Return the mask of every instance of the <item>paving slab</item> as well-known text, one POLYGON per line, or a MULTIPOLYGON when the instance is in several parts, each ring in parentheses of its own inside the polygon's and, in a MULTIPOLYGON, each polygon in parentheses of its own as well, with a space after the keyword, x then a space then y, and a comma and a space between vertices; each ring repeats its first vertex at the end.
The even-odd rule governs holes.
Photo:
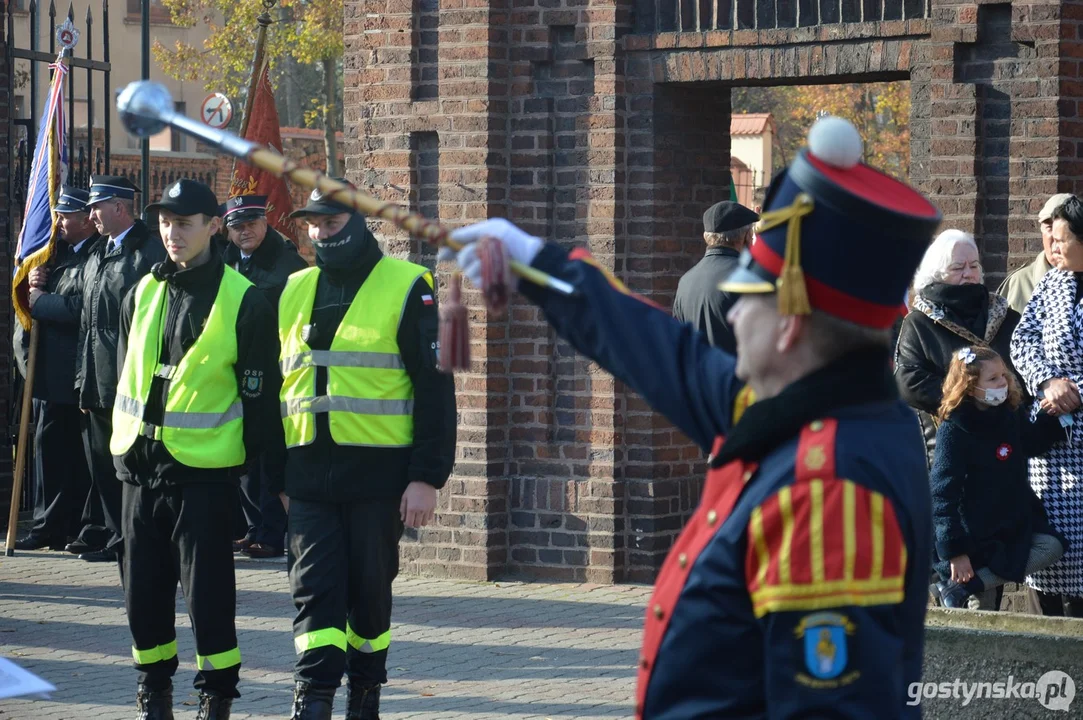
MULTIPOLYGON (((382 693, 382 718, 427 720, 561 718, 630 718, 643 610, 650 588, 632 585, 582 585, 517 582, 474 583, 401 576, 396 582, 388 685, 382 693)), ((134 716, 135 676, 117 566, 88 563, 63 552, 37 551, 0 558, 0 653, 58 686, 50 699, 0 699, 0 720, 131 720, 134 716)), ((287 718, 292 695, 292 607, 284 561, 236 560, 238 637, 243 659, 239 699, 232 715, 237 720, 287 718)), ((191 689, 195 656, 184 600, 177 592, 178 652, 182 662, 174 681, 176 718, 195 718, 196 693, 191 689)), ((335 718, 343 717, 345 689, 340 689, 335 718)))

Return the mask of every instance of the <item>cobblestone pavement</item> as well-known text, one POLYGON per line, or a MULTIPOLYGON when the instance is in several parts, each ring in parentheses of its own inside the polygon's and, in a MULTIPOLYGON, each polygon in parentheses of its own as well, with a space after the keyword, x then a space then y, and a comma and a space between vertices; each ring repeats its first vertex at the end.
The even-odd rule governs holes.
MULTIPOLYGON (((650 590, 640 586, 602 586, 504 582, 486 584, 401 577, 396 583, 388 684, 382 695, 387 719, 450 720, 461 718, 621 718, 630 717, 642 613, 650 590)), ((134 719, 135 671, 131 668, 130 641, 116 566, 87 563, 65 553, 45 551, 0 558, 0 653, 57 686, 50 700, 0 700, 0 720, 134 719)), ((292 607, 284 562, 261 562, 242 559, 237 561, 239 642, 243 657, 240 692, 233 718, 288 718, 292 692, 292 607)), ((176 718, 195 718, 194 648, 183 600, 178 593, 178 649, 182 664, 175 679, 176 718)), ((344 687, 337 698, 335 718, 344 714, 344 687)))

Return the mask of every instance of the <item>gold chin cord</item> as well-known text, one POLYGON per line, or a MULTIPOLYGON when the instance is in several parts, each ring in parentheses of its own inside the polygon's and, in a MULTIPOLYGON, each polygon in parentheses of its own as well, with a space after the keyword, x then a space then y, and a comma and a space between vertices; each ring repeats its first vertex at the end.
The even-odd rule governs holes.
POLYGON ((800 227, 802 218, 814 210, 814 201, 807 193, 799 193, 791 205, 763 213, 756 227, 756 233, 762 233, 787 223, 785 254, 782 270, 776 282, 778 294, 778 311, 784 315, 808 315, 811 311, 804 276, 801 266, 801 246, 800 227))

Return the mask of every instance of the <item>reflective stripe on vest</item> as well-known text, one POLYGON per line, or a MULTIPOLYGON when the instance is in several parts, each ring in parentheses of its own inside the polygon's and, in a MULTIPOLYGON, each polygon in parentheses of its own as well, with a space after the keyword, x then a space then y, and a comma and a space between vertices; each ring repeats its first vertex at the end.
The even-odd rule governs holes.
POLYGON ((158 362, 168 304, 168 286, 148 273, 137 286, 127 350, 120 376, 113 412, 113 432, 110 443, 110 453, 121 456, 129 451, 139 435, 163 442, 170 453, 179 463, 196 468, 219 468, 240 466, 246 461, 243 440, 243 411, 234 367, 237 359, 236 325, 241 301, 251 283, 231 268, 225 267, 214 302, 201 332, 177 365, 165 365, 158 362), (147 423, 143 417, 155 377, 168 382, 161 426, 147 423))
POLYGON ((322 367, 360 367, 390 369, 405 369, 400 355, 389 353, 360 352, 318 350, 311 350, 305 353, 301 353, 286 357, 280 363, 283 374, 299 369, 307 365, 322 367))
POLYGON ((338 445, 389 447, 407 447, 413 444, 413 386, 400 355, 396 337, 405 303, 418 277, 433 288, 432 274, 424 267, 390 257, 382 257, 365 280, 336 331, 329 350, 312 350, 303 339, 304 328, 309 324, 318 284, 319 268, 310 268, 291 275, 281 296, 279 306, 280 362, 283 378, 280 400, 287 447, 305 446, 315 441, 316 413, 327 413, 332 440, 338 445), (316 367, 327 367, 327 395, 316 396, 316 367))
MULTIPOLYGON (((242 403, 239 399, 223 413, 187 412, 163 412, 163 427, 168 427, 192 429, 211 429, 221 427, 234 420, 241 419, 243 415, 242 403)), ((143 404, 136 400, 125 396, 117 396, 116 403, 121 411, 135 418, 142 418, 145 408, 143 404)), ((160 440, 162 427, 146 425, 148 427, 154 427, 156 438, 160 440)))

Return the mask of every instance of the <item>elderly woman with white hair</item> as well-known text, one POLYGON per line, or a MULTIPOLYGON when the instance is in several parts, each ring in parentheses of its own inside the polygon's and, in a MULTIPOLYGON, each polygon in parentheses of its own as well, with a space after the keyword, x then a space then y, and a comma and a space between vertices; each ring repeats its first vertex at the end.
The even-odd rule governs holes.
POLYGON ((915 275, 912 308, 901 325, 895 356, 895 376, 902 398, 917 411, 925 438, 928 456, 931 464, 935 443, 937 414, 942 398, 941 389, 954 353, 963 346, 980 345, 991 347, 999 353, 1013 373, 1018 374, 1010 363, 1010 346, 1012 335, 1020 319, 1019 313, 1009 307, 1005 299, 988 291, 983 282, 983 272, 977 247, 972 234, 953 229, 944 231, 930 244, 915 275))

